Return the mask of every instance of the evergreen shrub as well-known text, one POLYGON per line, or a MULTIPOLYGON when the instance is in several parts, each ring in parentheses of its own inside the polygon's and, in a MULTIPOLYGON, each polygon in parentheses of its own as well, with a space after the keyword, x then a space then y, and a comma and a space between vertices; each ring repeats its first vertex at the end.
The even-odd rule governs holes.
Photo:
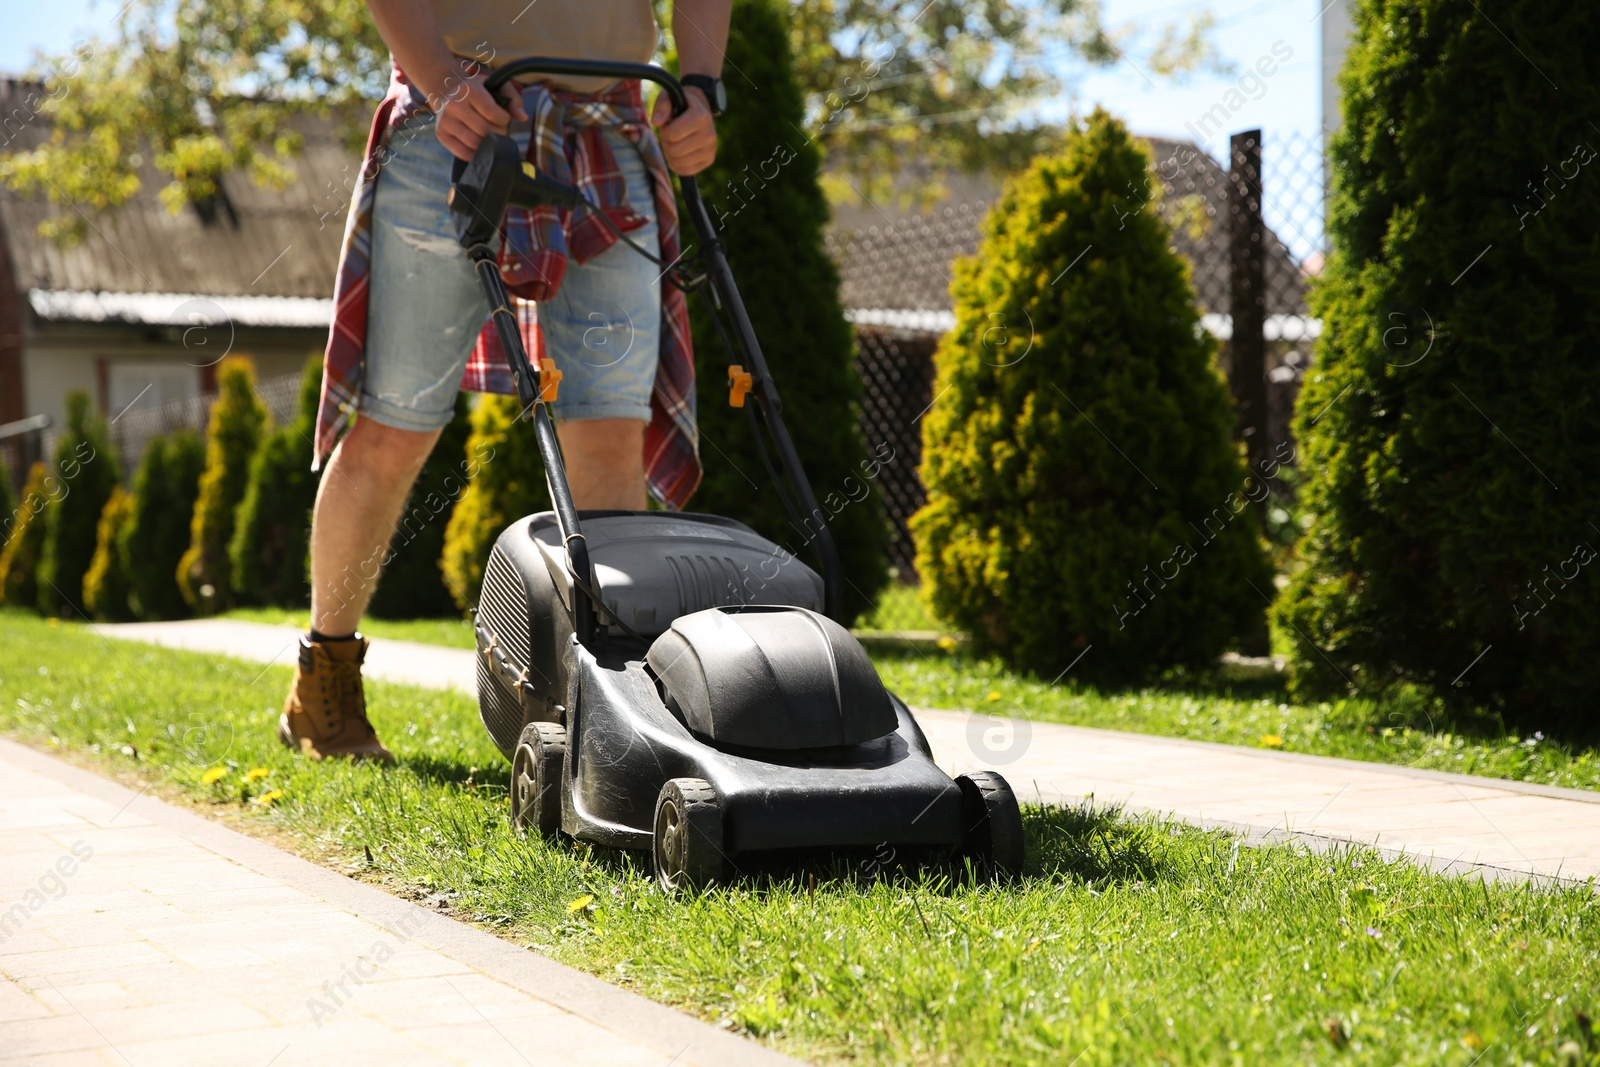
POLYGON ((977 650, 1050 678, 1073 666, 1075 678, 1139 679, 1176 666, 1205 667, 1224 651, 1263 638, 1271 576, 1250 498, 1259 498, 1264 483, 1249 479, 1231 435, 1233 417, 1226 388, 1214 365, 1214 343, 1201 327, 1187 275, 1151 202, 1148 154, 1115 119, 1100 110, 1071 130, 1059 152, 1040 159, 1010 183, 986 219, 980 253, 957 264, 953 286, 956 324, 938 348, 934 404, 923 422, 923 478, 929 501, 912 521, 919 573, 932 612, 970 634, 977 650))
POLYGON ((260 604, 294 608, 309 607, 308 560, 311 518, 318 487, 318 475, 310 469, 322 374, 322 355, 314 354, 306 362, 294 419, 268 432, 250 462, 247 486, 236 515, 228 552, 234 597, 239 604, 260 604))
POLYGON ((190 611, 176 580, 177 567, 189 544, 191 524, 205 462, 205 446, 198 434, 189 430, 153 438, 148 444, 134 477, 132 512, 121 534, 121 551, 128 567, 130 608, 138 618, 151 621, 182 618, 190 611))
POLYGON ((40 548, 36 604, 47 616, 80 617, 83 610, 83 580, 95 552, 101 515, 119 479, 116 458, 110 447, 105 424, 94 410, 87 392, 75 391, 68 395, 66 428, 56 445, 52 467, 62 489, 44 509, 45 532, 40 548))
POLYGON ((238 507, 247 490, 251 465, 269 416, 256 394, 253 363, 247 357, 231 356, 219 363, 217 374, 218 396, 211 410, 207 432, 206 459, 190 529, 190 543, 175 573, 185 601, 196 614, 207 615, 224 610, 233 603, 230 561, 228 551, 238 507))
POLYGON ((130 582, 126 559, 121 548, 122 537, 133 512, 133 497, 120 486, 115 486, 102 512, 98 525, 95 551, 83 580, 83 598, 86 611, 97 620, 115 622, 127 621, 133 618, 129 604, 130 582))

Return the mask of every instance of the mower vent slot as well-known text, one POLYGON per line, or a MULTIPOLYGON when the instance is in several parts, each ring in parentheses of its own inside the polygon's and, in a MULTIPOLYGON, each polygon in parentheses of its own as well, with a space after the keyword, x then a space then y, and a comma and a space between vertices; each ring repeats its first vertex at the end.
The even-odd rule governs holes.
POLYGON ((483 624, 498 641, 508 657, 521 669, 531 665, 529 644, 528 599, 522 578, 497 546, 492 550, 485 569, 479 606, 479 617, 483 624))
POLYGON ((714 556, 684 554, 665 557, 671 568, 677 584, 679 600, 679 616, 716 607, 746 603, 737 566, 731 558, 714 556))
POLYGON ((480 716, 493 741, 508 757, 514 749, 526 718, 520 700, 492 674, 483 655, 476 657, 476 690, 478 695, 480 716))

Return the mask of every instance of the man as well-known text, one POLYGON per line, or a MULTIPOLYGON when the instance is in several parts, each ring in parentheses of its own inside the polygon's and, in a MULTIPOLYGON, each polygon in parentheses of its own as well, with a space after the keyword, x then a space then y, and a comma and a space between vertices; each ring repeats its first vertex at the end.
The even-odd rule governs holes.
MULTIPOLYGON (((638 82, 606 84, 603 79, 538 79, 507 92, 504 106, 483 87, 487 67, 526 55, 646 62, 655 51, 658 32, 647 0, 370 0, 374 21, 395 58, 396 80, 376 116, 362 183, 352 205, 336 292, 336 315, 326 359, 315 461, 333 451, 316 499, 311 538, 312 621, 278 728, 281 740, 313 758, 348 757, 393 761, 368 721, 359 669, 369 643, 356 630, 373 591, 374 560, 383 558, 412 485, 452 412, 459 386, 510 392, 479 284, 456 239, 446 202, 453 158, 470 159, 483 136, 532 121, 534 129, 519 142, 540 169, 568 175, 634 242, 676 256, 676 218, 666 168, 693 175, 713 162, 730 0, 676 0, 672 21, 690 109, 675 120, 663 94, 646 121, 638 82)), ((563 376, 553 410, 577 507, 643 509, 647 485, 669 504, 680 505, 699 479, 694 449, 692 360, 682 293, 662 283, 661 270, 588 219, 542 209, 508 220, 500 267, 512 293, 538 303, 522 306, 528 349, 556 360, 563 376), (527 322, 526 307, 535 307, 537 327, 527 322)))

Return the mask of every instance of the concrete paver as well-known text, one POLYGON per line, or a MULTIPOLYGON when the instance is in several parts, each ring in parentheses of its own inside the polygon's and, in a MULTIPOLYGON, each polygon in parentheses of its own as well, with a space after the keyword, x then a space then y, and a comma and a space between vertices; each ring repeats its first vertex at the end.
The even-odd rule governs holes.
MULTIPOLYGON (((1121 804, 1130 811, 1165 815, 1200 824, 1234 827, 1256 836, 1296 838, 1317 845, 1348 841, 1400 853, 1441 869, 1580 880, 1600 876, 1600 794, 1385 765, 940 710, 915 709, 939 762, 949 772, 991 768, 1005 775, 1024 802, 1121 804)), ((259 662, 290 662, 298 630, 227 620, 106 626, 109 635, 191 650, 224 653, 259 662)), ((366 665, 369 676, 473 693, 473 652, 382 639, 375 640, 366 665)))
POLYGON ((526 950, 11 742, 0 740, 0 822, 7 847, 0 873, 0 1067, 16 1064, 270 1065, 389 1062, 406 1065, 559 1062, 634 1067, 789 1064, 794 1061, 526 950))

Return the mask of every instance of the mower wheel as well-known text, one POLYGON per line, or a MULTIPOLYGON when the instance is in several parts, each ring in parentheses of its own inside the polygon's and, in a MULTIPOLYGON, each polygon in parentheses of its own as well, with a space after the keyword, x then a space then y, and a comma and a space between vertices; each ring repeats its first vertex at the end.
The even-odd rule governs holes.
POLYGON ((667 893, 674 893, 683 888, 706 888, 723 878, 727 861, 723 849, 723 825, 721 801, 709 783, 700 778, 669 779, 661 788, 655 810, 652 852, 658 882, 667 893))
POLYGON ((514 827, 521 831, 534 831, 546 837, 554 837, 561 829, 561 795, 563 768, 567 746, 567 733, 563 726, 547 722, 532 722, 523 728, 513 756, 510 795, 510 816, 514 827))
POLYGON ((970 858, 981 872, 988 877, 1011 877, 1021 873, 1025 857, 1024 835, 1019 803, 1007 781, 1000 774, 990 771, 977 771, 957 776, 955 780, 962 793, 964 841, 957 858, 970 858))

